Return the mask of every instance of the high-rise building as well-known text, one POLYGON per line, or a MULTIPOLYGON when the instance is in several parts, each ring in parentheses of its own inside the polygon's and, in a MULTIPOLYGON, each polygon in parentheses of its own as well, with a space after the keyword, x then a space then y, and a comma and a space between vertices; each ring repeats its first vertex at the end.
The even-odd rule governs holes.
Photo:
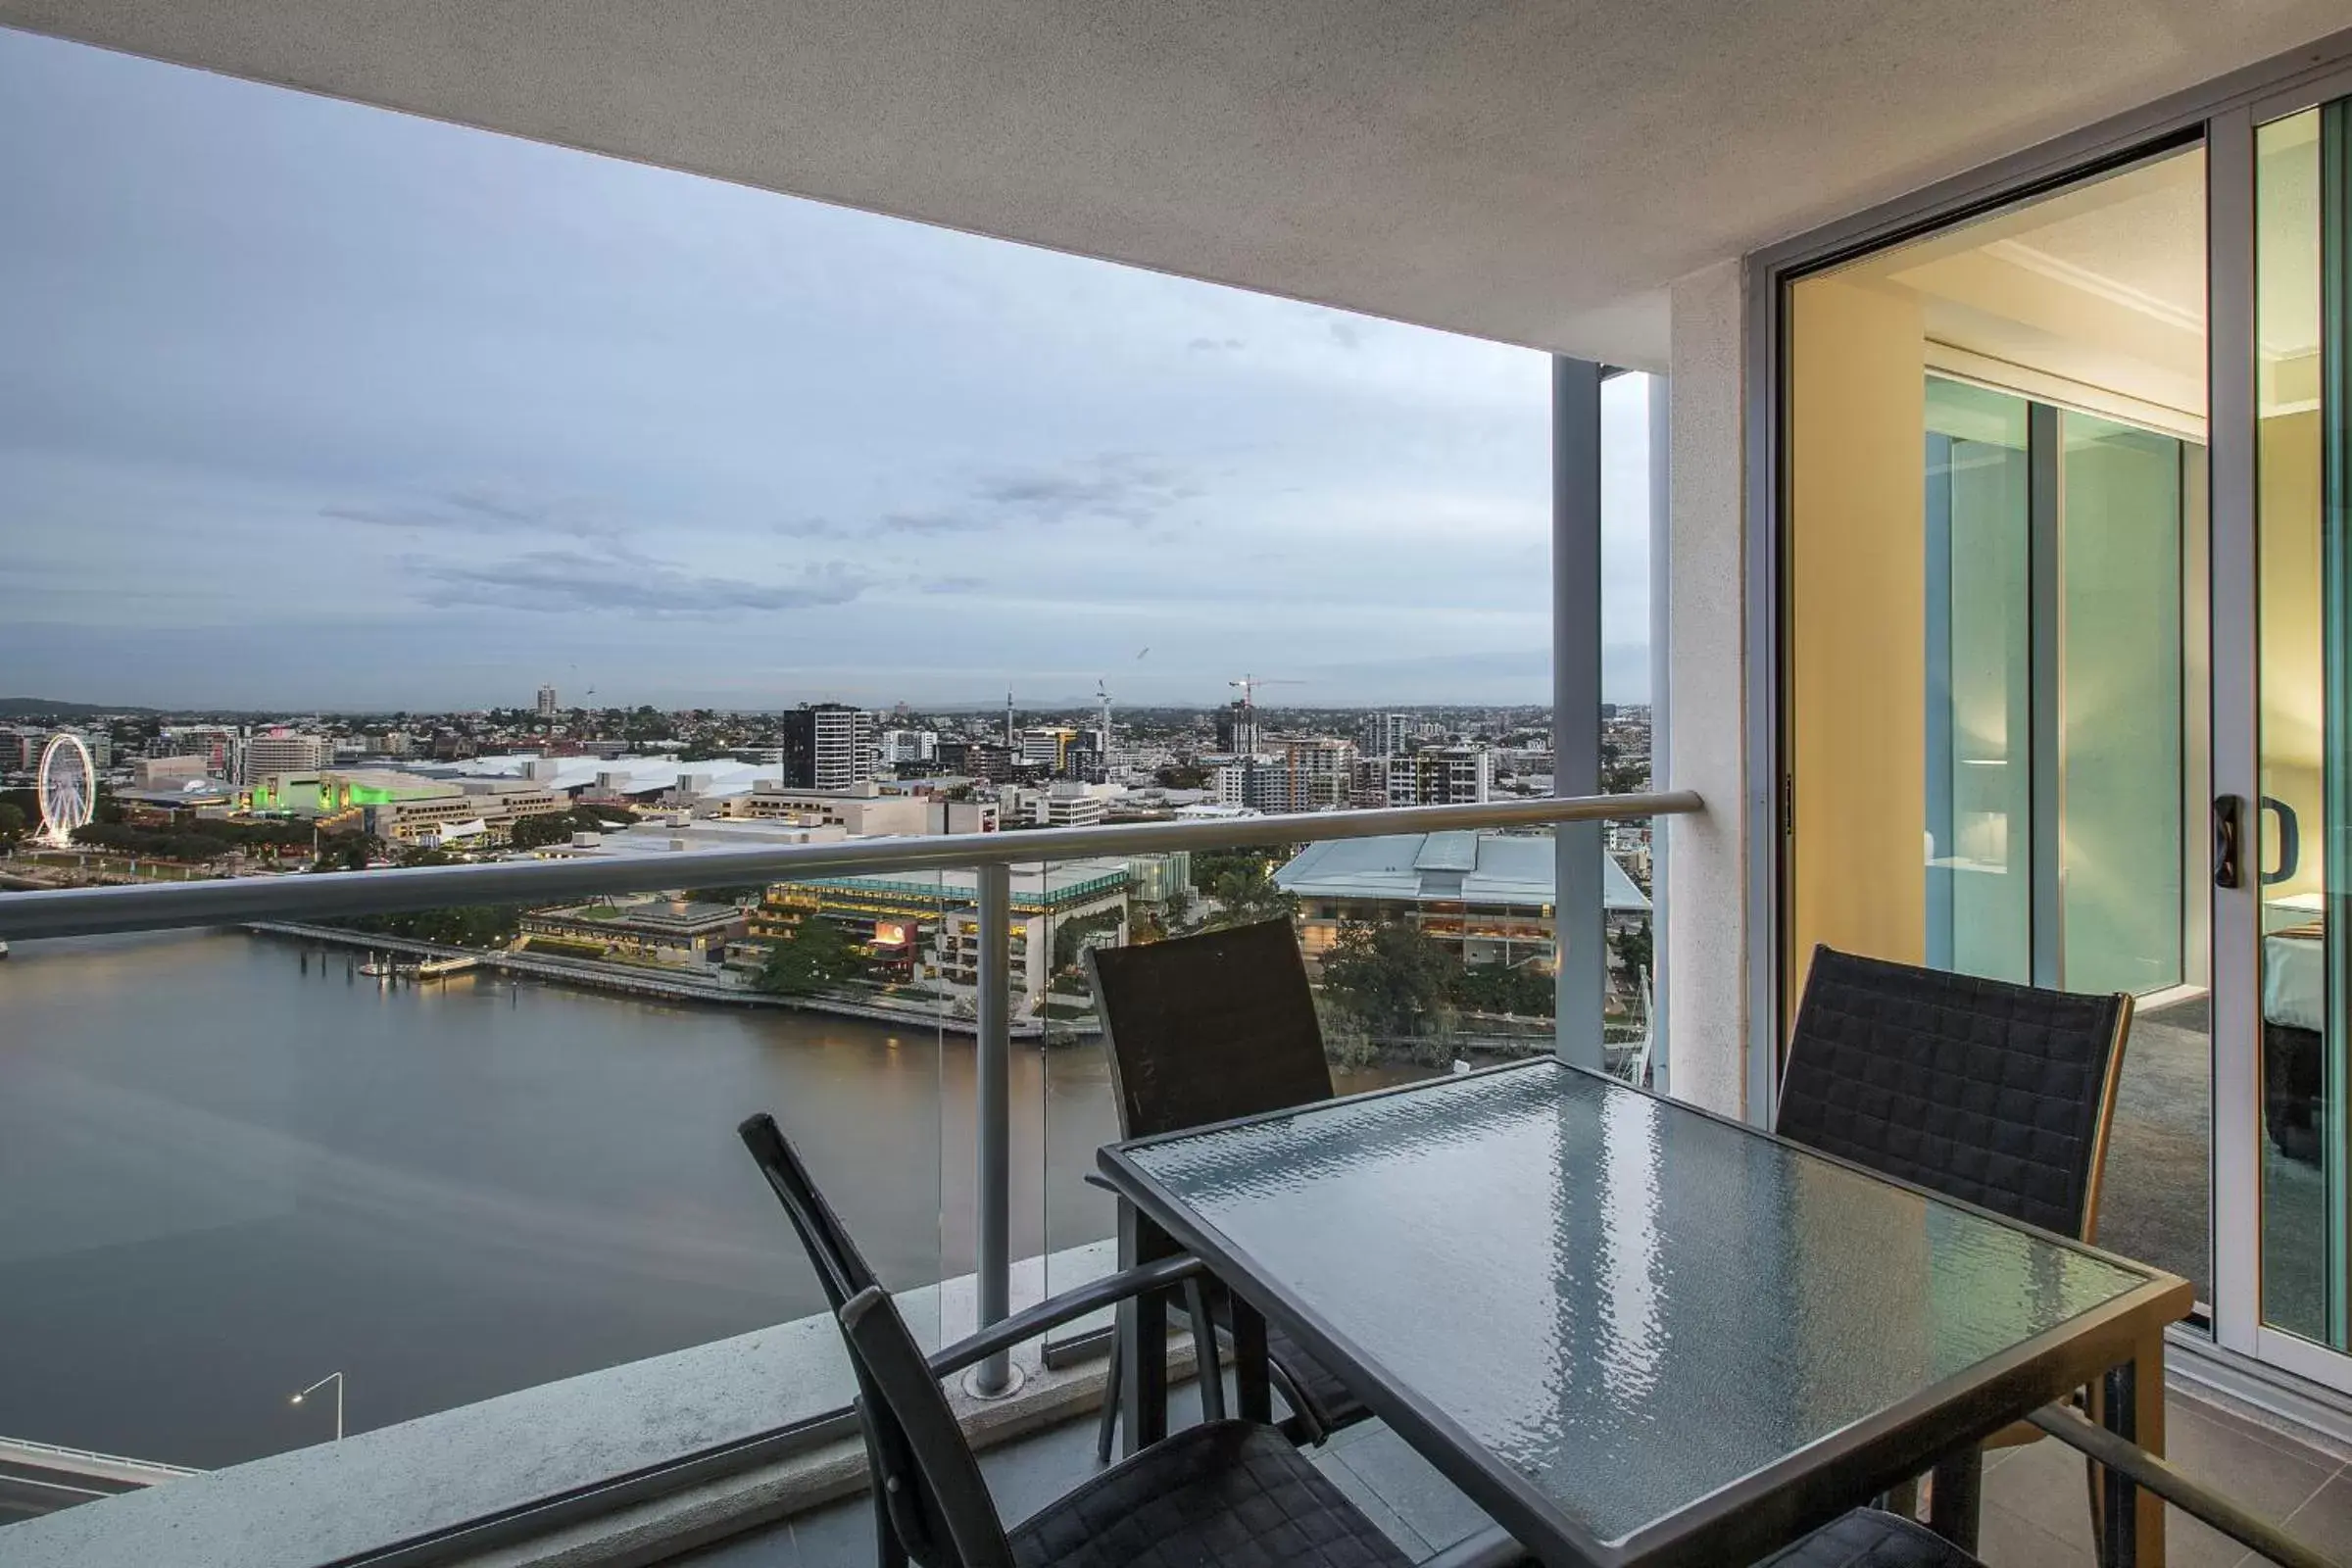
POLYGON ((1024 764, 1044 767, 1058 774, 1065 769, 1069 749, 1078 741, 1080 732, 1072 727, 1031 727, 1020 734, 1020 757, 1024 764))
POLYGON ((1378 713, 1371 716, 1366 725, 1365 754, 1372 757, 1392 757, 1402 755, 1408 748, 1407 744, 1413 733, 1413 722, 1406 713, 1378 713))
POLYGON ((955 740, 941 742, 937 750, 937 763, 946 773, 964 776, 988 783, 1002 783, 1013 777, 1014 754, 1004 747, 982 741, 955 740))
POLYGON ((1280 755, 1288 775, 1288 809, 1305 811, 1343 808, 1350 804, 1358 750, 1352 742, 1329 737, 1281 743, 1280 755))
POLYGON ((276 730, 243 738, 237 745, 233 782, 250 785, 276 773, 316 772, 332 762, 332 743, 328 737, 276 730))
POLYGON ((164 726, 146 748, 147 756, 155 757, 198 756, 204 758, 210 772, 226 778, 233 770, 239 738, 236 730, 220 726, 164 726))
POLYGON ((1237 700, 1218 711, 1215 723, 1217 750, 1222 753, 1237 755, 1254 754, 1258 748, 1258 728, 1254 708, 1245 700, 1237 700))
POLYGON ((1291 810, 1291 772, 1281 758, 1245 754, 1215 767, 1210 777, 1219 804, 1274 813, 1291 810))
POLYGON ((555 687, 543 684, 537 690, 535 710, 538 716, 544 718, 552 718, 558 711, 558 693, 555 687))
POLYGON ((884 762, 896 766, 929 763, 936 760, 939 748, 939 735, 936 731, 894 728, 882 732, 878 744, 879 759, 884 762))
POLYGON ((875 748, 870 714, 848 705, 827 703, 803 706, 782 715, 779 757, 783 786, 796 789, 849 790, 875 777, 875 748))
POLYGON ((1484 745, 1459 744, 1443 746, 1425 746, 1409 755, 1391 759, 1387 772, 1388 804, 1398 807, 1486 803, 1491 799, 1493 783, 1493 756, 1484 745))

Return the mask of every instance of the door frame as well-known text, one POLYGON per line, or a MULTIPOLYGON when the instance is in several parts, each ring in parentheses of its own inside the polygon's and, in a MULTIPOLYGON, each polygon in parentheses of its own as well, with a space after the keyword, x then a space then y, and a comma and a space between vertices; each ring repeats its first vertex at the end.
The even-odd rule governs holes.
MULTIPOLYGON (((1744 808, 1750 827, 1744 888, 1747 952, 1747 1116, 1758 1125, 1771 1125, 1785 1035, 1795 1002, 1786 988, 1788 874, 1786 564, 1787 468, 1784 459, 1789 288, 1799 277, 2174 149, 2203 143, 2208 176, 2208 482, 2212 792, 2258 800, 2255 695, 2253 137, 2256 124, 2352 91, 2352 29, 2348 29, 1751 254, 1743 260, 1744 808)), ((2214 1071, 2211 1214, 2214 1344, 2334 1388, 2352 1393, 2352 1357, 2260 1325, 2259 880, 2234 890, 2215 889, 2210 910, 2214 1071)))

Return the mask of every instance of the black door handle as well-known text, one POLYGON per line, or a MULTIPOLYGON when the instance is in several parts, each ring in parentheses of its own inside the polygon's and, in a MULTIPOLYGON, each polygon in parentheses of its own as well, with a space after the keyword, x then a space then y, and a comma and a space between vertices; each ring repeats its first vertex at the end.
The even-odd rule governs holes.
POLYGON ((2274 811, 2278 816, 2278 863, 2277 870, 2261 872, 2260 881, 2266 886, 2287 881, 2295 875, 2299 867, 2299 820, 2295 811, 2283 802, 2274 797, 2262 796, 2257 808, 2274 811))
POLYGON ((2212 808, 2212 877, 2215 887, 2234 890, 2241 885, 2241 841, 2240 825, 2244 803, 2243 798, 2232 794, 2215 797, 2212 808))

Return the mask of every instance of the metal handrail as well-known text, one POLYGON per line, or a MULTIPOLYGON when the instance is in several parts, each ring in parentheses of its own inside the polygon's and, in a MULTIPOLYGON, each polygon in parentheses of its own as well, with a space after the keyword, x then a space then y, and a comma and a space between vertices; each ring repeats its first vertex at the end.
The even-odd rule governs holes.
POLYGON ((202 1470, 74 1446, 24 1439, 0 1436, 0 1459, 7 1459, 12 1452, 45 1458, 83 1461, 115 1468, 127 1472, 152 1473, 165 1478, 181 1478, 204 1474, 202 1470))
POLYGON ((1299 813, 791 845, 756 850, 688 851, 624 858, 592 858, 220 879, 201 882, 0 893, 0 941, 395 912, 466 905, 555 902, 611 893, 652 892, 821 876, 944 869, 1430 832, 1649 817, 1699 812, 1704 802, 1690 790, 1530 800, 1487 804, 1299 813))
POLYGON ((2027 1419, 2039 1429, 2261 1556, 2285 1568, 2330 1568, 2331 1558, 2190 1478, 2184 1472, 2064 1405, 2052 1405, 2029 1414, 2027 1419))

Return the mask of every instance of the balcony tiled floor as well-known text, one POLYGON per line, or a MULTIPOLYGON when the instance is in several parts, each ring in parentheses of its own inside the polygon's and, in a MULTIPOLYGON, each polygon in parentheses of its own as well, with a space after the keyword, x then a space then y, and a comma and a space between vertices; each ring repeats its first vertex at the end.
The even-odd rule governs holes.
MULTIPOLYGON (((2269 1521, 2279 1522, 2319 1550, 2352 1564, 2352 1477, 2342 1460, 2175 1392, 2168 1407, 2171 1457, 2185 1470, 2269 1521)), ((2047 1440, 1987 1455, 1980 1553, 1991 1568, 2090 1568, 2093 1558, 2082 1461, 2074 1451, 2047 1440)), ((1484 1515, 1392 1433, 1374 1422, 1342 1433, 1314 1456, 1325 1472, 1416 1559, 1425 1558, 1484 1526, 1484 1515)), ((869 1505, 861 1496, 676 1559, 677 1568, 866 1568, 874 1561, 869 1505)), ((1092 1422, 1072 1422, 983 1455, 984 1468, 1004 1518, 1016 1521, 1067 1491, 1093 1470, 1092 1422)), ((2179 1568, 2224 1568, 2252 1559, 2225 1538, 2174 1511, 2168 1522, 2169 1560, 2179 1568)))

